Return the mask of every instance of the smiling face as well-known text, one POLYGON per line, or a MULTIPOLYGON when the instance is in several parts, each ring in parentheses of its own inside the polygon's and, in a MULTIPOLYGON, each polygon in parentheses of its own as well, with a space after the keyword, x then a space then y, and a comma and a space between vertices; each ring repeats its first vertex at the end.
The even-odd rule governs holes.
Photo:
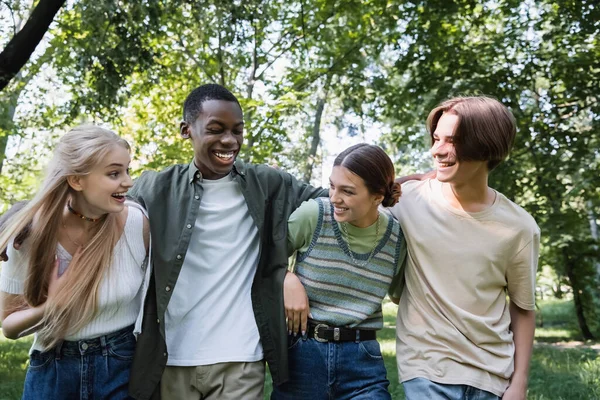
POLYGON ((108 213, 117 213, 122 211, 124 207, 125 195, 133 183, 129 173, 130 154, 127 149, 119 145, 114 145, 95 167, 85 176, 69 177, 68 181, 75 193, 71 201, 72 207, 83 215, 92 218, 96 218, 108 213))
POLYGON ((333 167, 330 179, 329 197, 334 207, 334 217, 337 222, 348 222, 355 226, 363 228, 372 225, 377 219, 377 208, 384 196, 380 195, 374 195, 369 192, 362 178, 355 174, 345 167, 337 165, 333 167))
POLYGON ((489 173, 487 166, 487 161, 466 161, 458 159, 454 139, 455 131, 460 119, 456 114, 448 113, 444 113, 439 119, 435 130, 432 135, 433 139, 433 144, 430 150, 435 162, 435 166, 437 170, 437 179, 442 182, 446 182, 456 184, 468 184, 471 182, 480 182, 476 178, 489 173))
POLYGON ((242 111, 239 105, 235 102, 220 100, 207 100, 202 103, 202 110, 194 123, 181 122, 180 131, 183 138, 188 138, 192 140, 194 151, 194 161, 204 178, 211 180, 223 178, 229 174, 243 142, 243 129, 244 125, 242 111))

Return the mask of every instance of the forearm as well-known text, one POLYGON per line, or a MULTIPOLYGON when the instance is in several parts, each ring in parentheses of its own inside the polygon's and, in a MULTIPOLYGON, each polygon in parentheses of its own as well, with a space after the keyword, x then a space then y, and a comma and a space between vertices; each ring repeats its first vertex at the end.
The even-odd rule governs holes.
POLYGON ((32 333, 33 332, 32 328, 36 327, 43 319, 45 307, 45 303, 36 307, 23 309, 9 314, 2 322, 2 329, 4 336, 10 339, 17 339, 32 333))
POLYGON ((535 329, 535 311, 522 309, 512 302, 510 302, 511 327, 515 348, 514 372, 511 378, 511 385, 519 385, 526 391, 528 377, 529 367, 532 352, 535 329))

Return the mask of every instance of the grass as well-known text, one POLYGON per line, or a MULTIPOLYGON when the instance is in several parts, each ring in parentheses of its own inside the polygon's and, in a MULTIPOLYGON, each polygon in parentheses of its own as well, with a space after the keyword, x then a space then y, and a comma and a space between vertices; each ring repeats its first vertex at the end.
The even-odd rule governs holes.
MULTIPOLYGON (((557 342, 568 342, 582 339, 577 328, 572 302, 567 300, 550 300, 539 303, 541 317, 538 322, 543 321, 543 326, 536 329, 536 345, 532 356, 528 396, 528 400, 600 400, 600 355, 597 351, 587 348, 564 348, 552 345, 557 342)), ((16 341, 7 340, 0 333, 0 400, 18 400, 21 396, 31 338, 27 338, 16 341)), ((395 320, 396 306, 386 301, 384 305, 384 328, 378 336, 382 349, 390 383, 390 390, 393 399, 404 400, 404 394, 396 372, 395 349, 395 320)), ((268 399, 271 389, 271 379, 268 375, 265 384, 265 399, 268 399)))

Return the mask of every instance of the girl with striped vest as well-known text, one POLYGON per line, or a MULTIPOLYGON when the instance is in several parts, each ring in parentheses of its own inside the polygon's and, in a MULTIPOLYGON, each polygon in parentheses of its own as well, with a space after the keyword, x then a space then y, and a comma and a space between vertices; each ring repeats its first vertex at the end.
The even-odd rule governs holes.
POLYGON ((317 199, 303 203, 291 216, 288 223, 288 246, 290 253, 296 252, 295 272, 287 277, 284 289, 284 299, 290 336, 288 353, 290 381, 274 388, 272 399, 391 399, 388 389, 389 384, 379 344, 376 340, 376 331, 384 327, 381 304, 385 295, 403 283, 403 264, 407 253, 404 237, 397 220, 378 206, 390 207, 397 203, 400 194, 400 185, 394 182, 394 168, 390 159, 379 146, 359 144, 344 150, 335 160, 330 180, 329 199, 317 199))

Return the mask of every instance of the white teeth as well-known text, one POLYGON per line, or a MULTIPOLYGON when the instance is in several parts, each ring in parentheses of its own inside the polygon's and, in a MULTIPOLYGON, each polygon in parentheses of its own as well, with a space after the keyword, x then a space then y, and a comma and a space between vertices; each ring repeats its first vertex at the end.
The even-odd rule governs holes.
POLYGON ((340 212, 346 211, 349 209, 347 208, 334 207, 334 210, 340 212))
POLYGON ((114 197, 123 197, 125 196, 127 192, 121 192, 123 193, 117 193, 111 195, 114 197))
POLYGON ((222 159, 228 160, 232 158, 234 154, 234 152, 225 152, 227 153, 217 152, 215 150, 214 154, 218 157, 222 159))

